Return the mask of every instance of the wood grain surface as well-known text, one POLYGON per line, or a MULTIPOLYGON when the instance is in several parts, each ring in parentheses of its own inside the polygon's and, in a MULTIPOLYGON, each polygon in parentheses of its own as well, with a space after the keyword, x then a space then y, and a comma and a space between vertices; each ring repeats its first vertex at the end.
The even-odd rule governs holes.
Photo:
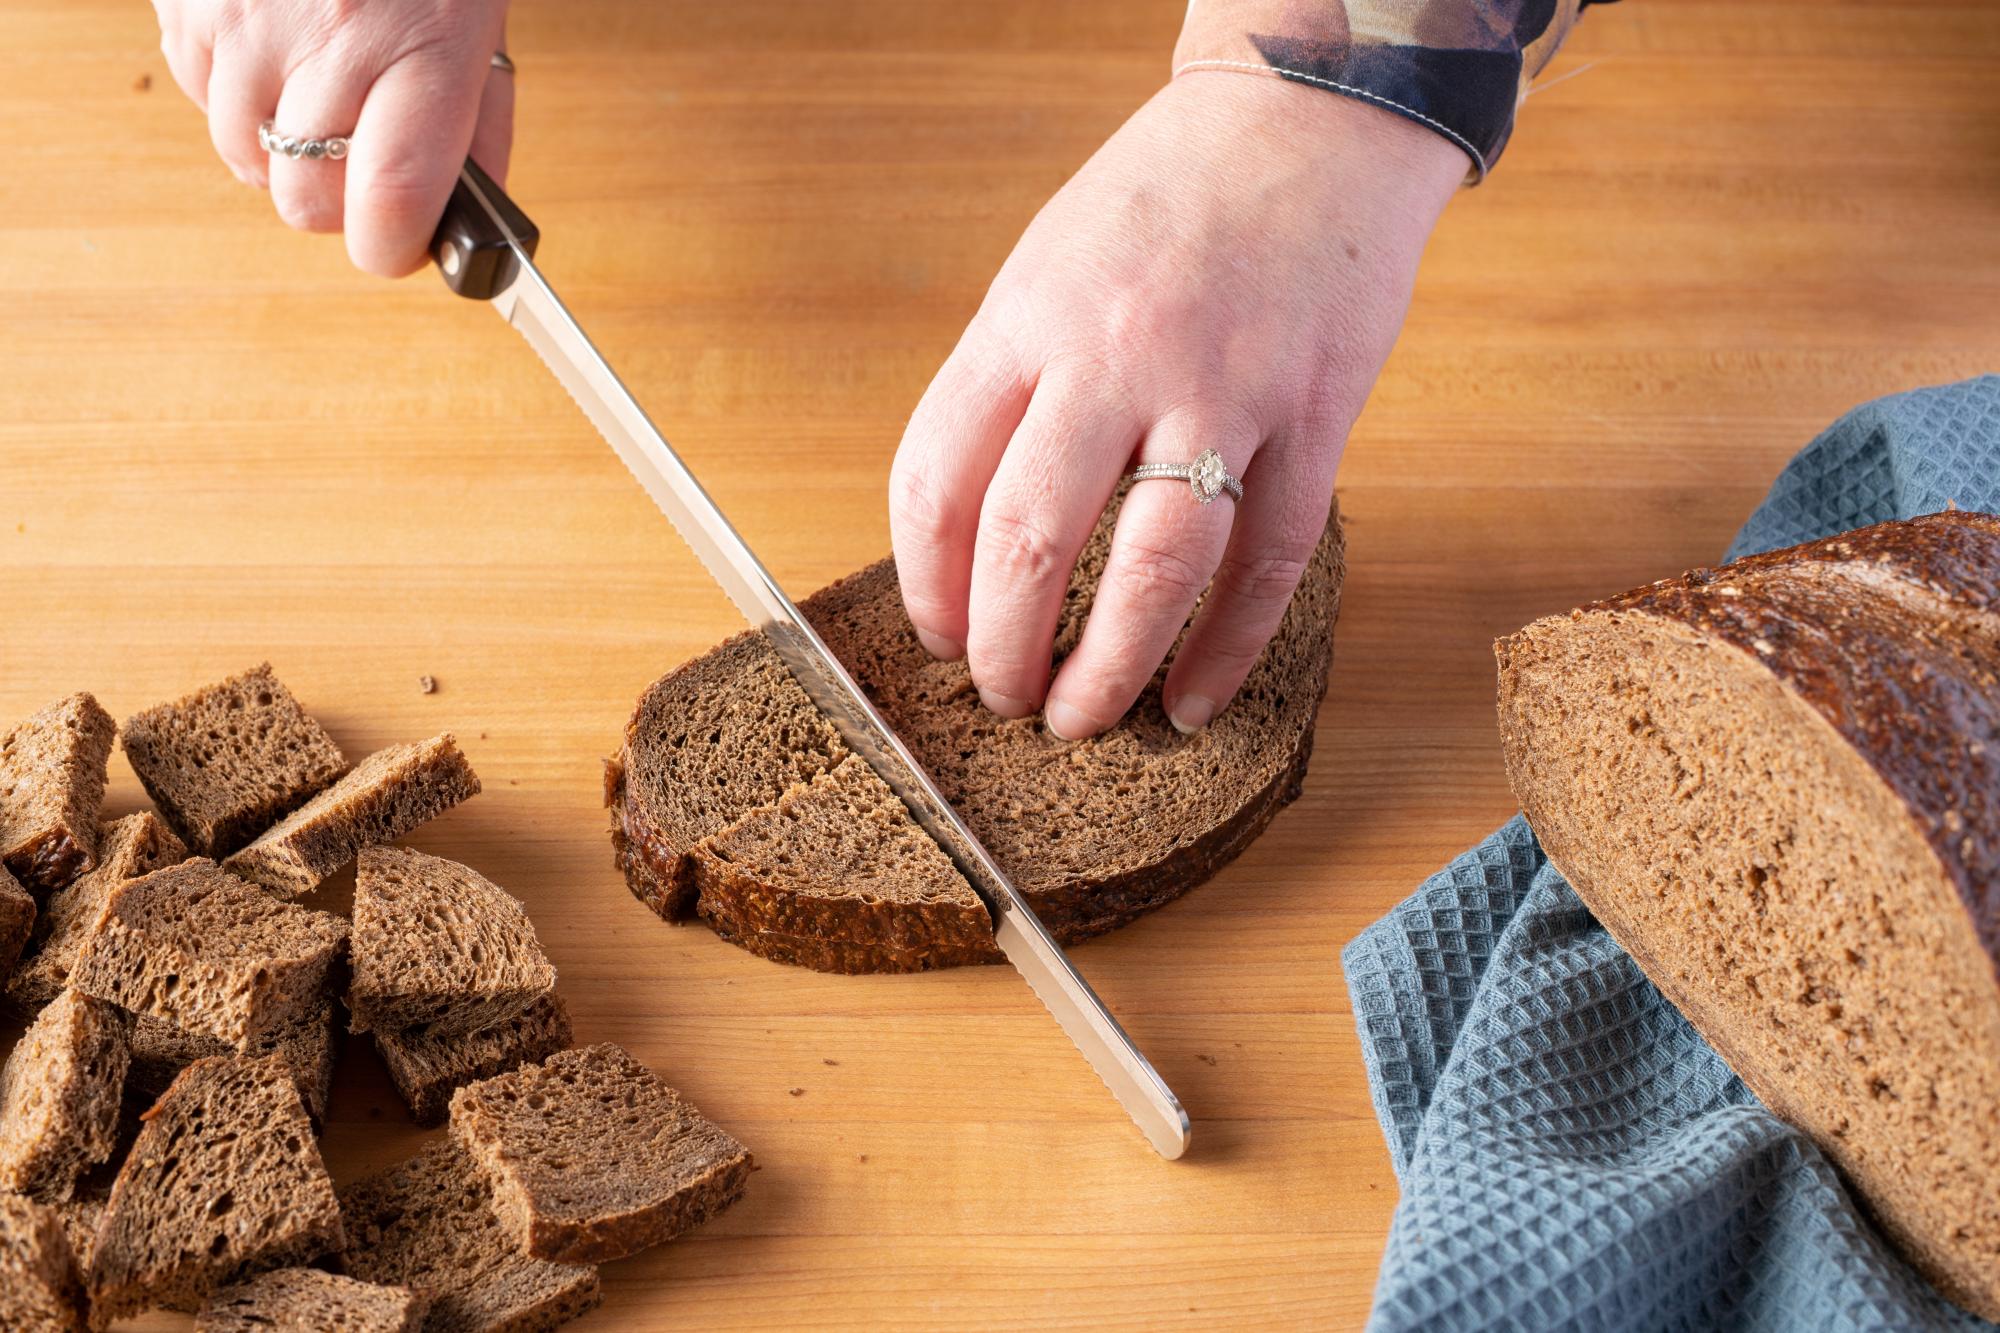
MULTIPOLYGON (((753 1148, 762 1166, 744 1203, 698 1234, 608 1269, 596 1328, 1352 1327, 1363 1321, 1397 1190, 1365 1089, 1337 948, 1511 810, 1491 722, 1491 639, 1534 616, 1715 558, 1788 455, 1843 409, 1872 396, 2000 366, 2000 19, 1989 5, 1634 2, 1591 11, 1535 97, 1492 181, 1453 202, 1426 260, 1405 335, 1352 439, 1341 476, 1352 572, 1306 795, 1213 884, 1074 957, 1190 1106, 1198 1147, 1180 1164, 1155 1160, 1011 971, 839 979, 777 966, 649 916, 610 864, 599 769, 646 682, 737 628, 735 615, 514 334, 425 275, 393 286, 352 273, 337 240, 290 233, 212 157, 204 124, 167 77, 148 8, 135 0, 6 0, 0 34, 0 719, 88 687, 119 717, 266 657, 350 752, 455 729, 487 790, 411 840, 479 868, 529 902, 584 1039, 622 1041, 753 1148)), ((787 587, 805 591, 887 550, 883 481, 904 418, 1036 207, 1165 76, 1180 0, 678 0, 523 0, 511 22, 522 100, 512 188, 543 227, 546 270, 787 587)), ((419 1141, 365 1040, 350 1045, 324 1151, 343 1181, 408 1153, 419 1141)), ((112 811, 143 799, 122 757, 113 758, 112 811)))

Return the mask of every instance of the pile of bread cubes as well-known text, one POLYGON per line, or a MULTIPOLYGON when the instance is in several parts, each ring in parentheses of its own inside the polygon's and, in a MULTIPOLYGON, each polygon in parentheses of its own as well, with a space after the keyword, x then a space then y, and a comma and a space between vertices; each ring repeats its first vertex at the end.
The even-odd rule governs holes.
POLYGON ((0 979, 8 1004, 34 1016, 0 1072, 0 1329, 94 1330, 149 1308, 195 1312, 197 1329, 526 1330, 556 1327, 599 1302, 597 1266, 695 1227, 740 1197, 752 1167, 748 1153, 617 1045, 570 1048, 571 1025, 523 906, 472 868, 388 844, 481 789, 451 734, 379 751, 353 766, 266 665, 133 716, 120 731, 90 693, 75 693, 26 719, 0 739, 0 979), (418 1122, 450 1127, 412 1159, 337 1191, 318 1150, 342 1027, 369 1034, 418 1122), (116 737, 157 809, 98 824, 116 737), (352 920, 295 902, 352 862, 356 867, 352 920))

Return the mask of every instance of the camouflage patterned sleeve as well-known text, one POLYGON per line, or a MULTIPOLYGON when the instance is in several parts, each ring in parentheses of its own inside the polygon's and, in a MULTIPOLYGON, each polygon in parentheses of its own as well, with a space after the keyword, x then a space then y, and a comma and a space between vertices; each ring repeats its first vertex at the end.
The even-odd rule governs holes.
POLYGON ((1190 0, 1188 17, 1175 52, 1174 71, 1220 69, 1269 74, 1368 101, 1429 127, 1458 145, 1472 160, 1471 180, 1482 179, 1505 147, 1518 103, 1528 83, 1550 59, 1585 4, 1604 0, 1190 0))

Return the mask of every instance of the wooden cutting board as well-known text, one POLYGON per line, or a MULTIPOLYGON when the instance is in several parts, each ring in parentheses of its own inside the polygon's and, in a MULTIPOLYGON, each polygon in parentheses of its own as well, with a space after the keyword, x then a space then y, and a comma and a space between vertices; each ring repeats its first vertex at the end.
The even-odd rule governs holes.
MULTIPOLYGON (((1363 1319, 1396 1191, 1367 1095, 1336 950, 1445 860, 1510 815, 1490 719, 1490 639, 1536 615, 1714 558, 1785 458, 1838 412, 1867 397, 2000 365, 1996 16, 1973 6, 1640 3, 1590 11, 1490 183, 1454 201, 1425 264, 1407 332, 1354 436, 1341 476, 1353 571, 1307 793, 1240 862, 1189 898, 1074 956, 1192 1109, 1197 1149, 1177 1165, 1155 1160, 1010 971, 835 979, 771 964, 645 913, 611 867, 599 767, 646 682, 737 628, 733 613, 514 334, 425 275, 394 286, 353 274, 336 240, 289 233, 212 158, 203 123, 167 78, 147 9, 128 0, 12 0, 0 28, 0 719, 88 687, 119 717, 266 657, 352 753, 453 728, 486 781, 486 794, 415 835, 414 845, 471 863, 529 902, 584 1039, 622 1041, 752 1147, 763 1165, 744 1203, 696 1235, 605 1270, 606 1304, 586 1328, 1353 1327, 1363 1319)), ((884 478, 904 418, 1033 210, 1167 73, 1178 0, 522 2, 511 23, 523 109, 512 186, 543 227, 546 269, 786 585, 807 590, 885 551, 884 478)), ((419 1141, 364 1040, 351 1046, 324 1148, 341 1180, 400 1158, 419 1141)), ((113 811, 142 800, 123 758, 113 758, 113 811)))

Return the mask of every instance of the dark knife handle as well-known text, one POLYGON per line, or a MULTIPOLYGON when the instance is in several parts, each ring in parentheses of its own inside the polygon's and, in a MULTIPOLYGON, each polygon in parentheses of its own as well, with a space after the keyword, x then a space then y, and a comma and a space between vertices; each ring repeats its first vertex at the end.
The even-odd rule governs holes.
POLYGON ((430 246, 430 252, 448 286, 462 297, 487 301, 511 282, 515 268, 510 240, 532 258, 540 236, 536 226, 469 156, 463 165, 430 246))

